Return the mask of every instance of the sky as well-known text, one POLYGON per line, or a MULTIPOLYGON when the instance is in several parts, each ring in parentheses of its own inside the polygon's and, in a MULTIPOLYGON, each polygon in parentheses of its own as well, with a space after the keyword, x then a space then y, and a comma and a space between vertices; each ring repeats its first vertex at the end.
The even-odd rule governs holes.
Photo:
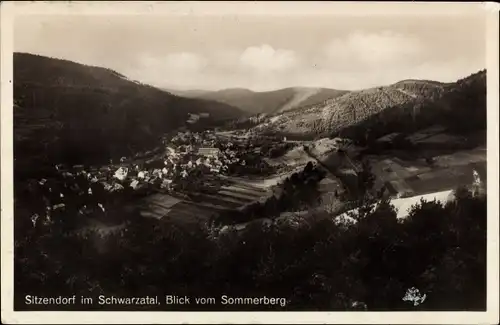
POLYGON ((113 15, 42 15, 16 16, 14 23, 14 51, 44 55, 112 69, 132 79, 163 88, 213 90, 231 88, 248 88, 259 92, 289 87, 320 87, 349 90, 354 90, 391 84, 404 79, 425 79, 445 82, 454 81, 486 67, 486 28, 484 15, 386 15, 371 16, 323 15, 219 15, 203 16, 197 15, 167 16, 142 14, 133 16, 113 15))

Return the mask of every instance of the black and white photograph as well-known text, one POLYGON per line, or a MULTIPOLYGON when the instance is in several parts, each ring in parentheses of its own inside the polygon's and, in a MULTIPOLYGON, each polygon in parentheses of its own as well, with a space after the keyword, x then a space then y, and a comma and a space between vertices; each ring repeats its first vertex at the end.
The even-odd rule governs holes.
POLYGON ((191 312, 217 312, 218 322, 266 321, 266 314, 287 317, 286 322, 307 322, 306 312, 319 313, 310 322, 378 323, 404 323, 391 316, 407 314, 420 324, 419 314, 427 314, 426 322, 498 323, 498 6, 472 3, 221 2, 25 2, 2 3, 2 189, 2 288, 2 323, 45 322, 46 312, 64 317, 64 323, 91 322, 86 317, 109 323, 167 321, 171 311, 179 322, 211 321, 191 312), (105 319, 95 312, 121 312, 105 319), (450 320, 439 315, 450 312, 450 320))

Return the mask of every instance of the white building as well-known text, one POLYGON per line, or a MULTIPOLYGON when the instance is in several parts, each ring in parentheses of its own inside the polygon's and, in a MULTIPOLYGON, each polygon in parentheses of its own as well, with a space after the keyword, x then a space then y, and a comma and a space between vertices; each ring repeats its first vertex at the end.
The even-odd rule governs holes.
POLYGON ((121 167, 117 169, 114 175, 114 177, 122 181, 126 178, 128 173, 128 169, 124 167, 121 167))
POLYGON ((131 188, 136 189, 139 184, 139 181, 135 180, 133 180, 130 185, 130 187, 133 187, 131 188))

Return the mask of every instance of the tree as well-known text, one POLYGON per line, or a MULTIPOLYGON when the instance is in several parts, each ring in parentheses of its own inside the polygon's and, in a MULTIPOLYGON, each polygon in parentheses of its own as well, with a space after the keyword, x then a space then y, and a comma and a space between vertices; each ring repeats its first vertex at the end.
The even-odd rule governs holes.
POLYGON ((358 192, 358 198, 362 198, 370 194, 370 192, 373 188, 375 181, 375 176, 372 172, 372 168, 371 165, 367 159, 363 159, 361 163, 361 167, 360 172, 359 170, 357 174, 358 192))
POLYGON ((310 160, 305 167, 304 170, 304 174, 309 175, 310 175, 313 170, 314 166, 312 162, 310 160))

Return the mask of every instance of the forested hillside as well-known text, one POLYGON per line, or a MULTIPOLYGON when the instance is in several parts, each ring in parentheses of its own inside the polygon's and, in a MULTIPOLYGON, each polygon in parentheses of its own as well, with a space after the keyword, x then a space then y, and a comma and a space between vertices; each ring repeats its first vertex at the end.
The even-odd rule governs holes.
POLYGON ((472 130, 485 127, 486 105, 486 71, 481 71, 454 83, 445 84, 433 81, 407 80, 396 83, 392 85, 353 92, 328 100, 321 104, 296 109, 272 116, 255 128, 259 132, 265 132, 319 136, 328 136, 343 131, 344 136, 351 135, 354 129, 361 132, 371 129, 374 137, 388 133, 389 129, 400 130, 417 129, 430 123, 441 123, 460 132, 466 129, 472 130))
MULTIPOLYGON (((437 124, 444 127, 453 133, 466 136, 473 133, 486 130, 486 115, 487 111, 486 98, 486 71, 483 70, 450 84, 445 85, 437 95, 420 98, 402 105, 392 106, 383 111, 342 130, 341 135, 363 142, 372 141, 383 135, 393 132, 398 132, 404 134, 409 134, 417 130, 437 124)), ((485 137, 482 141, 486 141, 485 137)))
POLYGON ((14 125, 16 166, 21 169, 28 169, 34 163, 58 162, 77 163, 100 161, 128 155, 138 149, 144 150, 158 145, 162 134, 185 124, 188 119, 188 113, 208 112, 211 116, 202 122, 210 126, 241 115, 241 110, 225 104, 204 100, 183 98, 144 84, 131 80, 109 69, 88 66, 68 61, 21 53, 14 53, 14 125))

